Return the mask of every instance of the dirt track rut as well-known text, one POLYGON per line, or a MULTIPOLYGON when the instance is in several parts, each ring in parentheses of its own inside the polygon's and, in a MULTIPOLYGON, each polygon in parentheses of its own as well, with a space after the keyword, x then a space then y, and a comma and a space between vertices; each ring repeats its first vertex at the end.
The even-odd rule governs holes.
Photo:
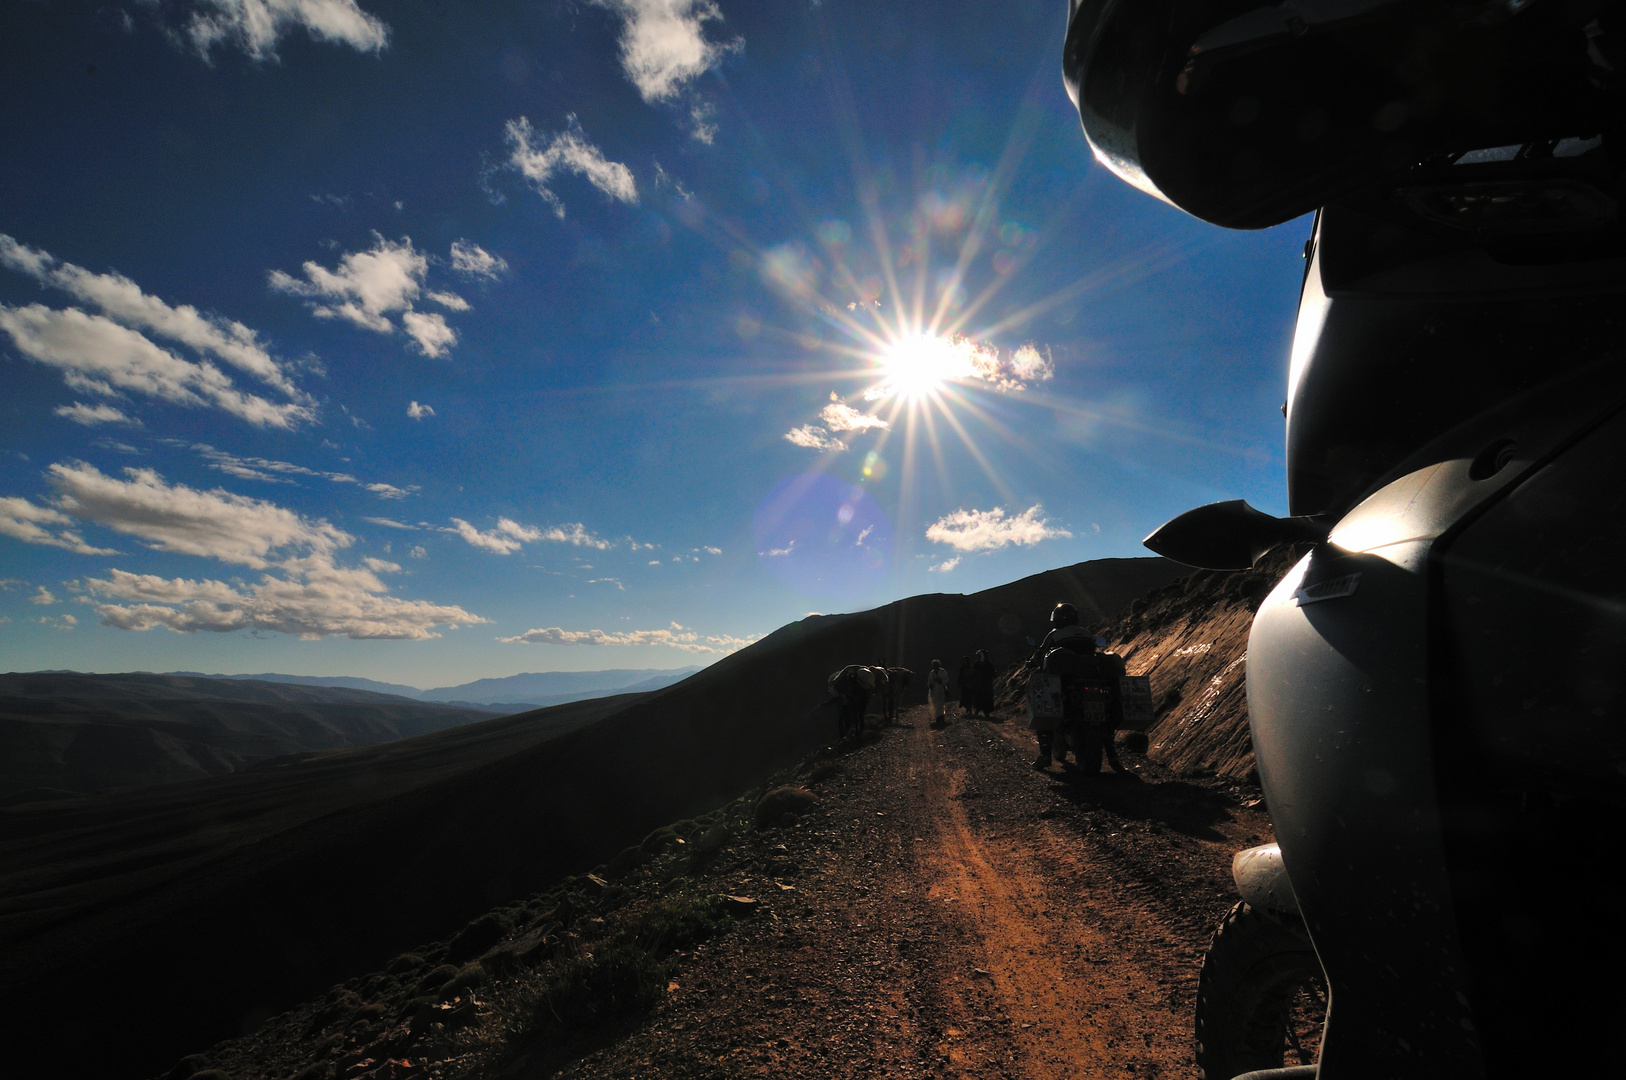
POLYGON ((841 757, 842 774, 816 785, 821 808, 798 826, 752 836, 718 886, 765 899, 769 914, 684 959, 667 1002, 636 1027, 549 1075, 651 1077, 956 1077, 1065 1078, 1193 1076, 1191 1013, 1200 958, 1210 932, 1233 900, 1228 871, 1232 851, 1268 839, 1268 820, 1238 789, 1175 777, 1137 758, 1134 777, 1084 777, 1029 769, 1034 740, 1017 724, 958 718, 945 730, 931 729, 921 708, 841 757))

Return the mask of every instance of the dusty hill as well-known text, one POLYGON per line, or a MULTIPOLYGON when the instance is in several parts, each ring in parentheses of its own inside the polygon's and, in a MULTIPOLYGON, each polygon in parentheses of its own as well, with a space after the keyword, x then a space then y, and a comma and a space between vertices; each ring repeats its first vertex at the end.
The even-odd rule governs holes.
POLYGON ((20 807, 0 812, 0 945, 8 956, 0 994, 13 1003, 4 1020, 30 1032, 17 1064, 43 1072, 63 1066, 55 1048, 72 1044, 85 1075, 139 1076, 182 1050, 235 1032, 240 1023, 307 997, 340 976, 380 965, 406 942, 433 939, 505 897, 530 893, 571 872, 605 861, 663 823, 710 810, 834 738, 836 721, 825 703, 824 675, 845 663, 881 660, 916 667, 988 646, 998 659, 1016 655, 1059 599, 1102 619, 1173 576, 1180 568, 1159 558, 1079 564, 970 596, 918 596, 871 612, 804 619, 667 690, 625 703, 590 702, 602 720, 524 748, 482 742, 494 723, 511 732, 577 707, 566 706, 365 750, 212 780, 196 798, 107 796, 82 801, 71 816, 20 807), (335 808, 317 819, 303 813, 312 791, 326 791, 335 808), (392 785, 379 785, 386 750, 401 768, 392 785), (362 794, 347 802, 332 793, 347 787, 362 794))
POLYGON ((368 691, 173 675, 42 672, 0 674, 0 804, 223 775, 281 755, 375 744, 491 718, 491 711, 426 704, 368 691))

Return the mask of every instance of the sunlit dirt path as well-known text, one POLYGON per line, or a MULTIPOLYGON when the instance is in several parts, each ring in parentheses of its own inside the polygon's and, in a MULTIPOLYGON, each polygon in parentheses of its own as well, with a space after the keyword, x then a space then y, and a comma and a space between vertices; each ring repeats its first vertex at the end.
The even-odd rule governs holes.
POLYGON ((1137 759, 1133 778, 1032 771, 1033 739, 1020 725, 957 717, 946 730, 933 730, 920 708, 839 758, 840 775, 817 785, 820 807, 798 826, 752 835, 717 887, 765 899, 767 915, 685 958, 666 1002, 634 1029, 540 1075, 582 1077, 958 1077, 1063 1078, 1195 1076, 1190 1029, 1198 969, 1208 935, 1233 900, 1228 871, 1232 851, 1268 838, 1268 822, 1242 792, 1176 777, 1137 759))

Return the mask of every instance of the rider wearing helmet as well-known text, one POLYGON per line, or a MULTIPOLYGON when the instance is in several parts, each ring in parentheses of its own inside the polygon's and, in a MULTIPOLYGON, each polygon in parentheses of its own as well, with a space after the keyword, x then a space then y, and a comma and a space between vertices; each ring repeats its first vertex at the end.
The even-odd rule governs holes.
MULTIPOLYGON (((1075 605, 1059 601, 1052 610, 1049 618, 1052 628, 1037 649, 1030 663, 1036 669, 1042 666, 1044 658, 1053 648, 1064 648, 1081 656, 1092 656, 1095 651, 1095 639, 1079 625, 1079 616, 1075 605)), ((1038 754, 1032 764, 1035 769, 1046 769, 1054 761, 1058 763, 1065 761, 1067 750, 1066 738, 1054 730, 1041 730, 1037 732, 1038 754)))

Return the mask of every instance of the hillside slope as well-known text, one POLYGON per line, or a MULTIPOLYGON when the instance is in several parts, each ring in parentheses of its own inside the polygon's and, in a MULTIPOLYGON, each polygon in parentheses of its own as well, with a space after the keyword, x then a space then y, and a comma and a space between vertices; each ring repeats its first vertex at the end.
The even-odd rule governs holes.
POLYGON ((494 716, 488 710, 432 704, 361 690, 142 673, 109 675, 45 672, 0 674, 0 802, 87 793, 223 775, 276 756, 369 745, 450 728, 494 716))
POLYGON ((49 1046, 74 1044, 86 1069, 108 1078, 139 1075, 182 1051, 236 1032, 244 1018, 285 1007, 351 972, 377 967, 404 944, 436 937, 504 898, 539 890, 560 876, 603 862, 659 825, 711 809, 835 738, 824 676, 846 663, 881 660, 916 667, 988 646, 998 659, 1017 655, 1059 599, 1103 620, 1180 569, 1159 558, 1086 562, 969 596, 935 595, 906 599, 871 612, 803 619, 666 690, 640 698, 561 707, 279 768, 272 783, 264 770, 211 780, 207 797, 98 797, 66 817, 21 807, 0 813, 0 946, 9 953, 0 993, 19 1004, 4 1019, 36 1034, 35 1067, 60 1065, 49 1046), (597 722, 523 748, 474 745, 491 731, 515 731, 568 710, 596 710, 597 722), (314 819, 301 812, 310 790, 339 791, 347 785, 366 793, 314 819), (250 835, 229 828, 240 816, 261 823, 250 835), (144 824, 116 843, 103 843, 132 821, 144 824), (71 1011, 50 1004, 71 998, 81 1003, 71 1011))

